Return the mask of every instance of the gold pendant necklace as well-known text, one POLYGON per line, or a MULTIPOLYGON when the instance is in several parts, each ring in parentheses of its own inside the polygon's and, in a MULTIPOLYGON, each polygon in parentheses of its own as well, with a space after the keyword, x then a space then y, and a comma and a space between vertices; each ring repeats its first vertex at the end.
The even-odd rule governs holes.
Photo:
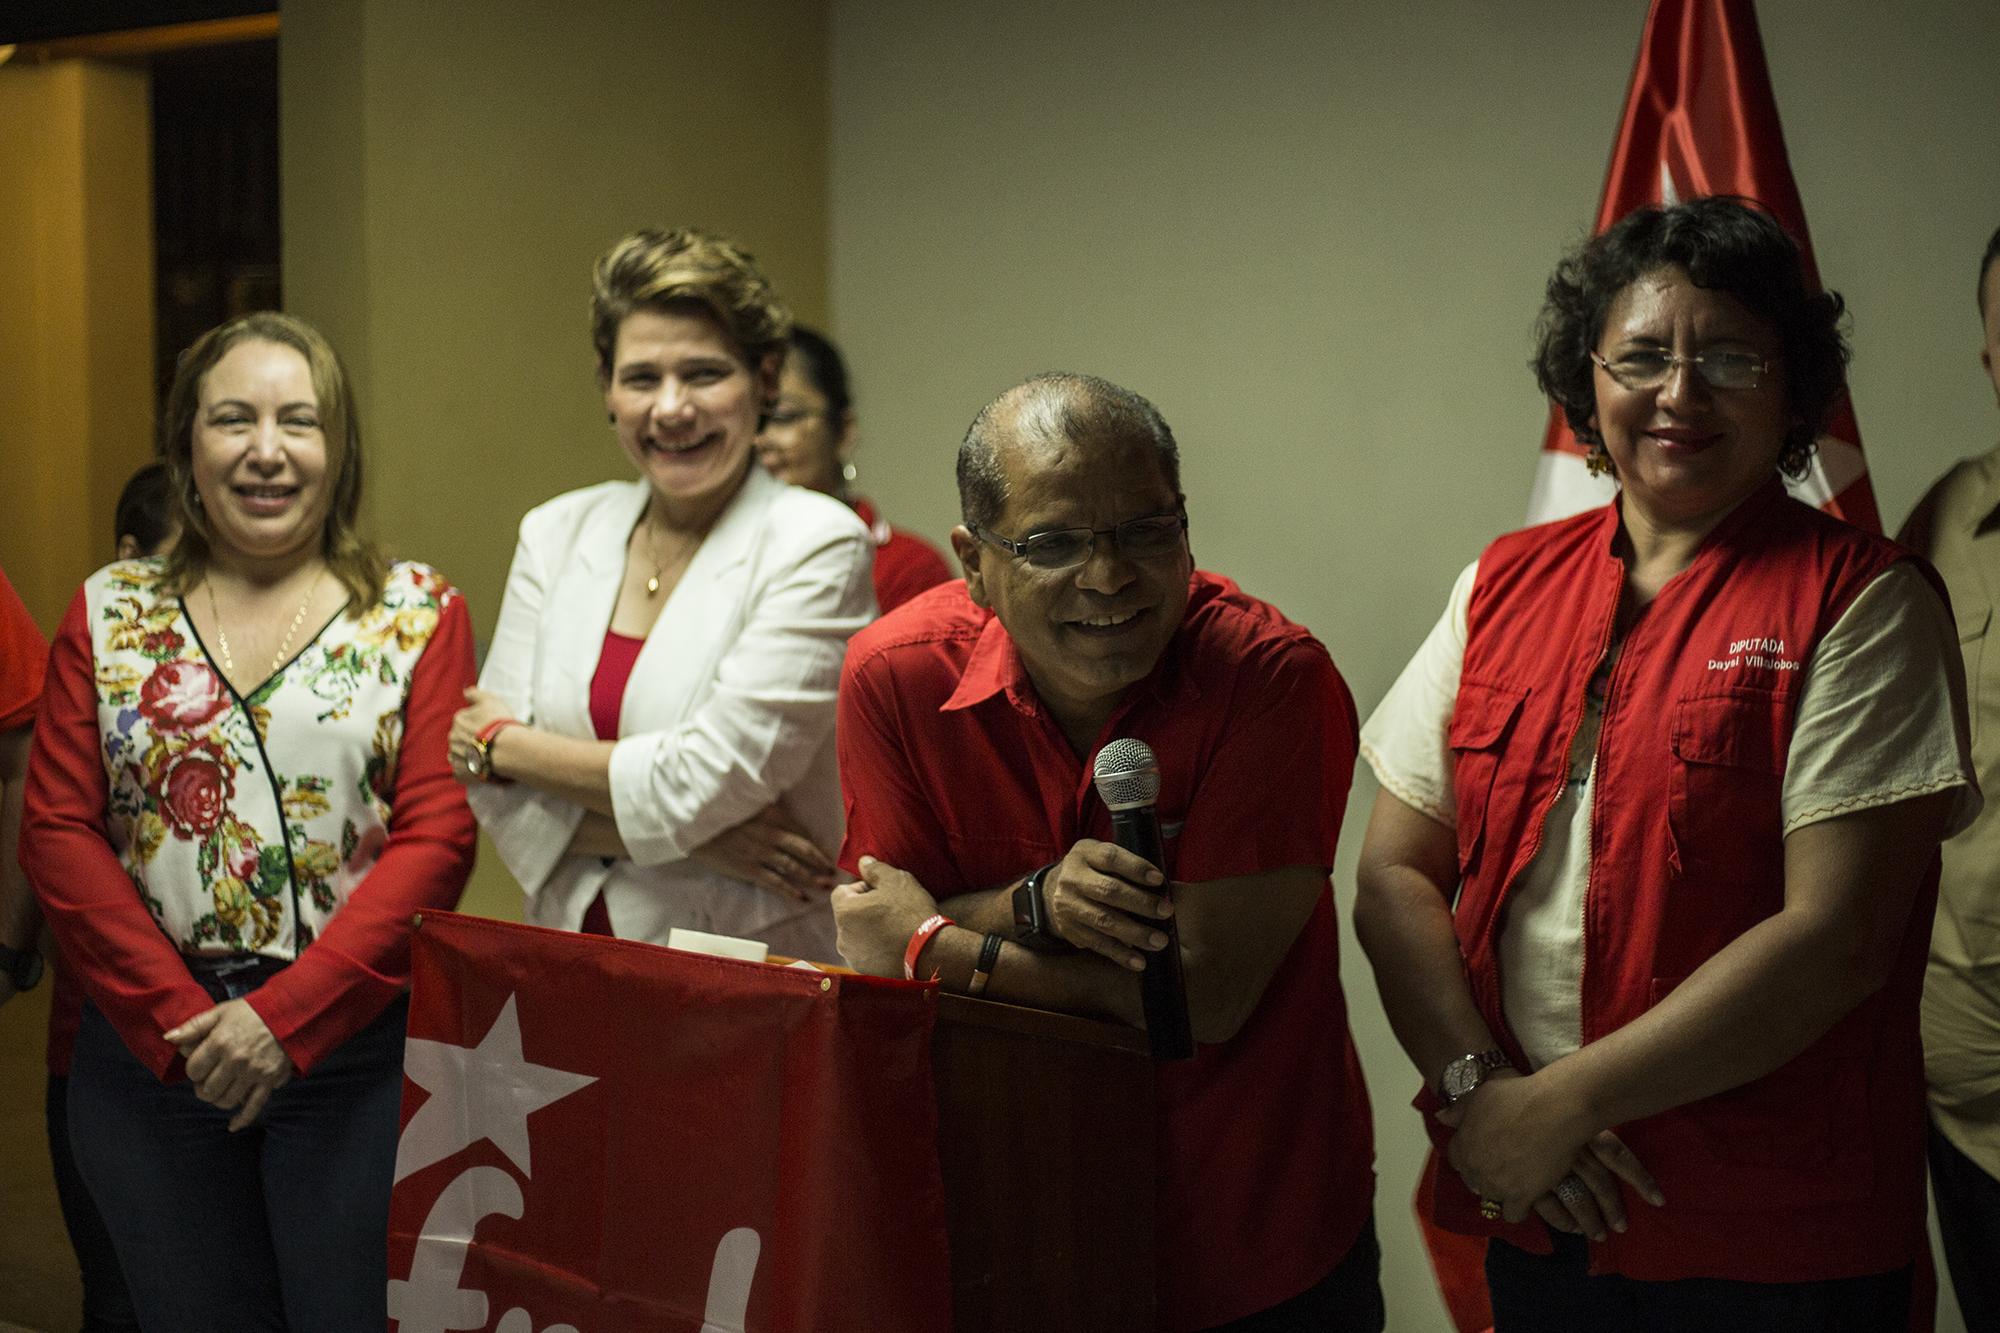
POLYGON ((657 543, 657 535, 648 521, 642 515, 642 521, 645 525, 648 551, 653 564, 653 574, 645 584, 647 596, 651 598, 658 594, 661 584, 663 565, 658 556, 657 543))
POLYGON ((649 599, 657 596, 661 588, 664 574, 670 567, 677 568, 686 561, 700 544, 699 536, 675 555, 672 562, 663 562, 659 557, 657 546, 657 534, 650 523, 642 516, 642 524, 645 528, 648 553, 653 565, 653 574, 645 582, 645 590, 649 599))
MULTIPOLYGON (((275 675, 287 662, 292 642, 308 612, 312 598, 325 571, 324 565, 313 578, 301 603, 273 658, 268 675, 275 675)), ((205 581, 224 671, 233 681, 235 677, 233 658, 214 593, 212 580, 205 581)))

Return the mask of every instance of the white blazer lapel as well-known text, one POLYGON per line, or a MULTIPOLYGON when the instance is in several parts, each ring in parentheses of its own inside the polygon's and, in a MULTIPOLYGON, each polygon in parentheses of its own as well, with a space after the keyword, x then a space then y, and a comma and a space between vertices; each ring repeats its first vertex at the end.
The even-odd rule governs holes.
POLYGON ((667 729, 682 722, 709 693, 717 657, 736 640, 764 543, 766 510, 784 485, 752 462, 746 481, 700 546, 657 619, 632 670, 636 688, 628 691, 621 731, 626 734, 667 729))
POLYGON ((566 561, 544 613, 544 675, 540 694, 546 706, 545 724, 562 733, 587 737, 596 735, 589 708, 590 689, 619 592, 629 536, 648 500, 646 483, 637 481, 607 495, 602 504, 592 506, 574 537, 575 560, 566 561))

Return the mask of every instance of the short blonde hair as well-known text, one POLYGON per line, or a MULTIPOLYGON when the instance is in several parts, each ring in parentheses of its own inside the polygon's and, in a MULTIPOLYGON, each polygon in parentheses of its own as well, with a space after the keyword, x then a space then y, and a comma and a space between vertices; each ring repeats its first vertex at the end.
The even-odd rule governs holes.
POLYGON ((363 472, 360 436, 351 387, 343 366, 329 342, 303 319, 267 310, 240 317, 203 334, 180 358, 163 414, 160 451, 181 523, 181 536, 165 560, 170 585, 184 593, 202 578, 212 557, 212 536, 195 485, 192 461, 192 429, 199 410, 201 386, 208 372, 236 345, 257 340, 296 349, 308 364, 328 454, 329 504, 322 532, 322 552, 331 570, 351 594, 356 614, 380 600, 388 564, 375 545, 358 534, 358 519, 363 472))
POLYGON ((591 308, 592 336, 601 375, 610 375, 618 331, 626 317, 639 310, 663 311, 678 303, 692 303, 706 310, 724 328, 753 373, 773 358, 782 362, 793 320, 750 254, 726 238, 691 228, 646 228, 624 237, 597 259, 594 269, 591 308))

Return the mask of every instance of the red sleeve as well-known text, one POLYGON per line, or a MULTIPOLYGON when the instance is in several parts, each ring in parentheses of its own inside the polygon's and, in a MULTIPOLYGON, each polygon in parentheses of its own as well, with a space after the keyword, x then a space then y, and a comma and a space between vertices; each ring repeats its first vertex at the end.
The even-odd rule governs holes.
POLYGON ((907 750, 893 702, 895 695, 887 657, 877 653, 858 663, 851 654, 844 670, 838 698, 836 742, 845 816, 845 835, 838 862, 848 872, 858 876, 858 859, 865 854, 911 873, 937 897, 947 897, 975 886, 962 885, 952 862, 946 830, 935 816, 929 796, 919 785, 905 757, 907 750))
POLYGON ((896 531, 887 543, 877 548, 874 554, 873 578, 878 611, 884 614, 933 586, 949 581, 954 576, 944 557, 928 543, 913 535, 896 531))
POLYGON ((40 706, 25 791, 20 858, 60 946, 63 962, 74 970, 85 991, 141 1062, 164 1081, 180 1077, 180 1054, 161 1034, 214 1005, 207 992, 192 978, 173 943, 161 933, 107 839, 108 784, 100 742, 94 663, 85 593, 77 593, 57 633, 40 706))
POLYGON ((1238 671, 1234 695, 1241 705, 1224 730, 1221 743, 1202 771, 1176 851, 1176 877, 1198 881, 1228 878, 1299 865, 1332 866, 1356 758, 1358 725, 1352 697, 1323 646, 1304 635, 1260 644, 1238 671))
POLYGON ((408 986, 412 915, 425 910, 452 909, 458 902, 474 861, 476 828, 461 785, 451 776, 447 744, 451 721, 476 677, 470 624, 462 596, 452 595, 444 603, 437 628, 413 671, 398 762, 388 840, 379 859, 297 960, 246 998, 303 1074, 375 1018, 408 986))
POLYGON ((40 631, 4 574, 0 571, 0 731, 10 731, 33 722, 42 689, 48 652, 40 631))

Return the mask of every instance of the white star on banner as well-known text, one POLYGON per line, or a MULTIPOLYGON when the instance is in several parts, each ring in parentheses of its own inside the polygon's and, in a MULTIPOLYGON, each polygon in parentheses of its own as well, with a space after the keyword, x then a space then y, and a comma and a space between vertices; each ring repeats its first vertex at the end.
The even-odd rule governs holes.
POLYGON ((534 1112, 597 1080, 593 1077, 529 1063, 523 1059, 515 996, 510 995, 491 1027, 475 1049, 411 1037, 406 1041, 405 1074, 430 1094, 400 1135, 395 1172, 398 1181, 483 1139, 491 1140, 525 1175, 531 1175, 527 1117, 534 1112))

